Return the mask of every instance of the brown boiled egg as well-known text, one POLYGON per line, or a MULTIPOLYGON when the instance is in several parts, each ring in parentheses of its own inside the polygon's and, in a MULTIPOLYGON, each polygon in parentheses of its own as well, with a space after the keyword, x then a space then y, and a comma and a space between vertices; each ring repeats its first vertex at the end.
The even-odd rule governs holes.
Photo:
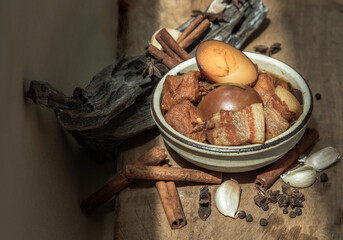
POLYGON ((229 82, 238 83, 248 85, 254 82, 257 78, 257 71, 254 65, 250 59, 241 51, 230 45, 224 42, 215 40, 210 40, 200 43, 197 49, 195 56, 199 70, 212 82, 216 83, 229 82))
POLYGON ((238 111, 251 104, 258 103, 262 103, 262 100, 260 96, 253 88, 246 86, 242 87, 232 86, 220 86, 207 94, 200 102, 197 108, 198 116, 203 120, 205 120, 221 110, 232 111, 238 111))

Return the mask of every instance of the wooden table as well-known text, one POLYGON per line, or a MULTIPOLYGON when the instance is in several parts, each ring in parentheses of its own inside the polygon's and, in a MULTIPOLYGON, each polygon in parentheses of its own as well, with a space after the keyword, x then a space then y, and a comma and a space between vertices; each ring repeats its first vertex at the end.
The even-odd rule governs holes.
MULTIPOLYGON (((171 230, 169 226, 157 192, 152 181, 136 181, 118 195, 116 199, 115 239, 331 239, 343 239, 343 163, 341 161, 325 171, 329 177, 329 181, 325 183, 318 181, 311 187, 301 190, 305 195, 306 199, 304 203, 303 214, 293 219, 283 214, 281 209, 275 204, 270 204, 270 209, 266 212, 256 206, 253 201, 253 197, 256 193, 253 181, 256 175, 261 173, 263 169, 241 174, 225 174, 223 178, 228 179, 232 178, 238 180, 242 188, 242 195, 240 208, 253 215, 255 221, 248 223, 244 220, 227 218, 220 214, 212 203, 212 214, 206 221, 202 221, 197 215, 199 190, 203 185, 193 184, 177 184, 179 193, 188 223, 184 228, 177 230, 171 230), (266 218, 269 223, 265 228, 259 225, 259 218, 266 218)), ((273 56, 295 68, 308 82, 314 94, 321 93, 321 100, 314 99, 314 111, 309 126, 317 129, 320 134, 320 141, 316 144, 314 151, 327 146, 333 146, 343 153, 343 21, 343 1, 325 0, 312 1, 308 0, 299 1, 295 0, 264 0, 265 5, 269 8, 268 18, 264 23, 261 31, 254 36, 254 40, 245 46, 244 51, 253 51, 253 45, 264 44, 270 45, 275 42, 280 42, 283 50, 273 56)), ((155 129, 137 136, 134 140, 126 142, 120 149, 118 169, 122 169, 123 165, 133 161, 150 148, 157 144, 168 150, 168 156, 174 167, 194 167, 165 146, 157 130, 155 129)), ((280 189, 283 182, 279 179, 271 189, 280 189)), ((210 186, 212 198, 218 186, 210 186)))

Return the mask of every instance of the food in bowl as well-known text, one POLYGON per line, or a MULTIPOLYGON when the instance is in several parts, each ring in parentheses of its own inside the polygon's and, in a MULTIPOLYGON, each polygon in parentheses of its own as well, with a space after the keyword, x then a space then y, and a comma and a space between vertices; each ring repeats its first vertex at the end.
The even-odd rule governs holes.
POLYGON ((209 40, 200 44, 196 53, 197 65, 200 71, 190 71, 182 75, 168 75, 164 81, 161 98, 161 108, 165 120, 175 130, 185 136, 199 142, 222 146, 239 146, 249 144, 260 144, 281 134, 291 127, 301 114, 303 110, 300 91, 292 86, 289 82, 275 75, 262 70, 240 51, 225 43, 213 40, 209 40), (214 81, 217 84, 211 85, 214 81))

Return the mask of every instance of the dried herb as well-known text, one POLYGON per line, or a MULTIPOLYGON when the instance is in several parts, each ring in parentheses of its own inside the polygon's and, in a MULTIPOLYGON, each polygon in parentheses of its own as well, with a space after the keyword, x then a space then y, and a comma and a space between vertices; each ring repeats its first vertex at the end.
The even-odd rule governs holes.
POLYGON ((148 57, 146 61, 138 60, 133 63, 134 65, 137 69, 137 73, 141 73, 143 77, 149 76, 151 78, 154 76, 160 79, 164 74, 168 72, 168 68, 163 64, 162 63, 162 59, 153 59, 150 57, 148 57))
POLYGON ((286 208, 283 209, 283 214, 288 214, 288 209, 286 208))
POLYGON ((257 45, 253 47, 255 51, 268 56, 273 56, 271 55, 275 54, 281 50, 281 44, 279 43, 275 43, 273 44, 269 47, 265 45, 257 45))
POLYGON ((199 208, 198 213, 200 218, 204 221, 210 216, 211 212, 211 195, 209 191, 208 185, 205 185, 204 187, 200 189, 199 202, 199 208))
POLYGON ((327 182, 328 180, 328 175, 325 173, 324 173, 320 175, 320 178, 321 182, 327 182))

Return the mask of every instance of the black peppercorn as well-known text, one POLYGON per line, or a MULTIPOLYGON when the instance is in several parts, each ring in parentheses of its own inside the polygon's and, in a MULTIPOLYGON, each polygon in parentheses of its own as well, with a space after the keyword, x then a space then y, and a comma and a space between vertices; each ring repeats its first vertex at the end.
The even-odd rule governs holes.
POLYGON ((292 210, 289 214, 290 219, 291 218, 295 218, 296 217, 296 213, 293 211, 292 210))
POLYGON ((248 214, 246 217, 246 221, 248 222, 252 222, 253 220, 253 218, 251 214, 248 214))
POLYGON ((328 181, 328 177, 326 173, 322 173, 320 176, 321 183, 322 182, 327 182, 328 181))
POLYGON ((316 100, 320 100, 321 98, 321 94, 320 93, 316 93, 315 96, 316 100))
POLYGON ((269 207, 267 203, 263 203, 262 206, 261 206, 264 211, 270 210, 269 209, 269 207))
POLYGON ((266 219, 262 218, 260 220, 260 225, 263 226, 267 226, 268 225, 268 221, 266 219))
POLYGON ((246 212, 242 210, 241 209, 238 213, 238 217, 241 219, 244 219, 246 216, 246 212))
POLYGON ((283 214, 288 214, 288 209, 286 208, 283 209, 283 214))
POLYGON ((296 209, 295 207, 295 214, 298 216, 302 215, 302 211, 301 208, 297 207, 296 209))

